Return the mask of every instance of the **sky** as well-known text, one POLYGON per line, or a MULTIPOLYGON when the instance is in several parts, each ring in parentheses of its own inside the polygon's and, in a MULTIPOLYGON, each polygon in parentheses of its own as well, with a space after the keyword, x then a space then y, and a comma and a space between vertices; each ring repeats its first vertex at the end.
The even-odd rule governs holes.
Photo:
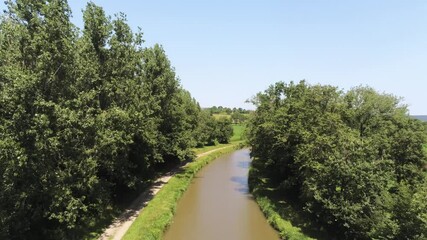
MULTIPOLYGON (((255 107, 244 102, 277 81, 298 81, 304 79, 311 84, 330 84, 345 90, 361 85, 368 85, 379 91, 393 94, 402 97, 413 115, 427 114, 427 21, 427 0, 349 0, 345 1, 333 0, 271 0, 267 1, 241 0, 191 0, 169 1, 95 0, 110 16, 121 11, 127 15, 129 25, 135 30, 141 27, 146 41, 145 46, 151 46, 158 42, 163 46, 184 88, 190 91, 203 107, 215 106, 239 107, 251 109, 255 107)), ((82 10, 88 1, 80 0, 68 0, 73 12, 73 21, 78 27, 82 28, 82 10)))

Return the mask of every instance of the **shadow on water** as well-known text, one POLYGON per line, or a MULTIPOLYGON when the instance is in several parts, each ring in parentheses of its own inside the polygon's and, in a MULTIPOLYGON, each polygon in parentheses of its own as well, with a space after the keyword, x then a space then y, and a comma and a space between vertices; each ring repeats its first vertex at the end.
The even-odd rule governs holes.
POLYGON ((238 184, 238 187, 233 189, 239 192, 244 194, 248 194, 249 196, 249 188, 247 180, 247 176, 234 176, 230 178, 231 181, 238 184))
POLYGON ((237 162, 237 167, 245 169, 249 169, 250 166, 250 162, 248 161, 241 161, 237 162))
POLYGON ((240 153, 246 158, 251 159, 250 155, 250 151, 249 150, 245 152, 240 153))

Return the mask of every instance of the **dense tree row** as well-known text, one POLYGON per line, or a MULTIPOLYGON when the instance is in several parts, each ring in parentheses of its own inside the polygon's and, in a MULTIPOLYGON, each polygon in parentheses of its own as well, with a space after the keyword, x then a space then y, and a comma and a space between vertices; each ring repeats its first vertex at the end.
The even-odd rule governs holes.
MULTIPOLYGON (((125 14, 118 14, 112 20, 101 8, 90 2, 84 11, 84 30, 79 30, 70 21, 71 12, 66 0, 49 0, 43 1, 17 0, 6 2, 7 10, 1 18, 0 29, 0 239, 80 239, 82 230, 94 223, 117 198, 124 189, 134 189, 153 177, 155 170, 166 162, 192 158, 191 147, 209 142, 202 137, 208 127, 203 120, 204 114, 196 101, 181 86, 161 46, 143 47, 142 32, 134 33, 126 22, 125 14)), ((216 134, 215 138, 222 142, 228 142, 216 134)))
POLYGON ((241 108, 231 108, 220 106, 213 106, 209 108, 205 108, 205 110, 207 110, 212 114, 219 114, 224 113, 228 114, 237 113, 246 114, 250 113, 250 110, 248 110, 241 108))
POLYGON ((230 118, 232 123, 238 124, 243 123, 247 120, 251 111, 249 110, 244 109, 240 108, 233 108, 233 109, 225 107, 220 106, 218 107, 214 106, 212 107, 203 109, 203 110, 208 112, 212 115, 216 114, 221 116, 224 117, 223 114, 226 117, 230 118))
POLYGON ((215 145, 217 143, 229 143, 230 138, 233 134, 233 129, 231 125, 231 121, 229 119, 225 118, 216 119, 211 115, 209 111, 203 110, 200 115, 199 120, 203 123, 198 131, 198 135, 196 138, 197 142, 197 146, 211 145, 215 145))
POLYGON ((248 136, 252 151, 252 156, 262 161, 268 177, 278 183, 284 196, 292 196, 304 205, 304 209, 312 219, 338 239, 427 239, 427 185, 425 169, 427 157, 423 147, 426 143, 426 128, 420 121, 410 118, 406 106, 402 105, 399 99, 389 94, 381 94, 368 87, 357 87, 347 92, 343 92, 332 86, 308 85, 303 81, 297 84, 279 82, 256 96, 253 100, 257 107, 251 122, 248 136))

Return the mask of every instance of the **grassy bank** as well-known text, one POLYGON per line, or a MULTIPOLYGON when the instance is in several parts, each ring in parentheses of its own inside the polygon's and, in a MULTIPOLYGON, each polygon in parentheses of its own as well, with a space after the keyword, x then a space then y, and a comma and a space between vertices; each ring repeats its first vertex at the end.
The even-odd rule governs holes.
POLYGON ((182 172, 178 173, 173 177, 169 181, 149 203, 144 209, 129 229, 123 239, 132 240, 142 239, 143 240, 148 240, 161 239, 164 231, 171 222, 178 201, 189 185, 195 174, 204 166, 220 156, 235 150, 241 145, 237 143, 233 143, 227 148, 219 150, 208 155, 197 159, 196 161, 190 163, 183 167, 182 172))
POLYGON ((233 135, 231 139, 229 140, 232 142, 236 141, 240 141, 244 140, 244 133, 246 126, 243 124, 234 124, 232 125, 233 129, 233 135))
POLYGON ((270 225, 278 231, 281 239, 294 240, 329 239, 328 236, 310 223, 299 209, 301 209, 300 206, 296 206, 296 204, 285 198, 277 191, 278 187, 270 181, 270 179, 266 177, 260 164, 259 160, 253 160, 249 175, 249 185, 251 192, 270 225))

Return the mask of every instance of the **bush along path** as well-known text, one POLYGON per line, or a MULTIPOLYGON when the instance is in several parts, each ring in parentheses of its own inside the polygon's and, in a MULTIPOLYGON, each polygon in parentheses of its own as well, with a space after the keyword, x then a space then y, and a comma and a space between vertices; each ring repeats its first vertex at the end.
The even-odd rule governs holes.
POLYGON ((140 219, 138 224, 132 227, 131 233, 139 233, 137 234, 127 234, 131 236, 124 239, 143 239, 155 237, 155 239, 159 239, 164 229, 168 226, 173 214, 176 203, 189 184, 193 176, 205 165, 222 155, 233 151, 240 147, 237 143, 227 146, 211 150, 198 154, 196 160, 198 161, 184 163, 160 177, 153 183, 151 187, 139 195, 123 213, 117 218, 113 222, 104 232, 99 238, 99 240, 106 240, 111 239, 118 240, 123 238, 136 219, 140 219), (168 188, 164 190, 166 193, 158 197, 157 196, 160 190, 170 182, 174 177, 176 181, 168 188), (158 222, 162 223, 156 227, 146 226, 146 223, 154 224, 158 222), (138 217, 146 207, 153 209, 147 209, 149 212, 138 217), (163 221, 164 216, 168 216, 170 220, 166 222, 163 221), (156 208, 161 205, 165 206, 169 206, 172 208, 156 208), (146 228, 151 230, 149 234, 144 232, 146 228), (151 207, 150 200, 154 200, 155 204, 151 207), (176 184, 179 188, 174 188, 176 184), (172 199, 168 196, 174 196, 172 199), (157 212, 152 214, 153 210, 157 212), (153 217, 158 219, 152 219, 153 217), (148 219, 148 221, 143 220, 148 219))

